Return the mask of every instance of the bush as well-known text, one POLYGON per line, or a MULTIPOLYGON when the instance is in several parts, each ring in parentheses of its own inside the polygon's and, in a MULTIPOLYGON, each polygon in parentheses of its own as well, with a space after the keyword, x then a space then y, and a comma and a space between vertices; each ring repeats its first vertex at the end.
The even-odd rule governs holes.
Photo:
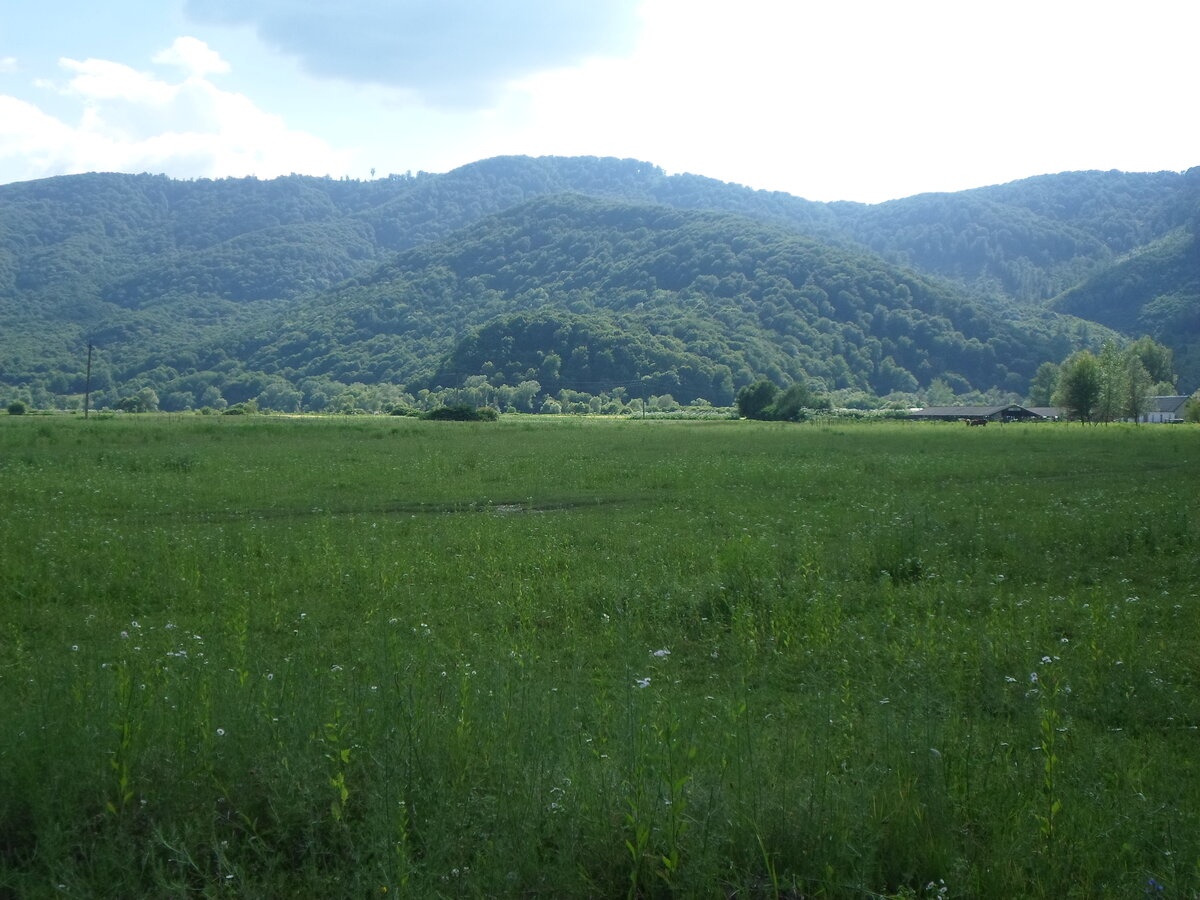
POLYGON ((741 389, 736 396, 736 404, 739 414, 743 417, 752 419, 765 418, 764 413, 773 402, 778 394, 778 389, 771 381, 764 379, 760 380, 741 389))
POLYGON ((496 421, 498 417, 497 411, 490 407, 476 408, 466 404, 457 404, 439 407, 422 414, 421 418, 428 420, 443 421, 496 421))
POLYGON ((222 415, 232 416, 237 415, 255 415, 259 413, 259 409, 256 401, 252 399, 241 403, 235 404, 228 407, 222 411, 222 415))
MULTIPOLYGON (((1200 396, 1194 396, 1186 402, 1184 412, 1184 421, 1191 423, 1200 423, 1200 396)), ((10 406, 10 415, 12 411, 10 406)))
POLYGON ((7 405, 7 413, 12 416, 24 415, 27 411, 27 406, 22 400, 16 400, 7 405))
POLYGON ((797 382, 782 392, 769 380, 763 379, 738 391, 736 402, 739 414, 746 418, 773 421, 805 421, 813 411, 830 409, 831 405, 829 399, 816 395, 804 382, 797 382))

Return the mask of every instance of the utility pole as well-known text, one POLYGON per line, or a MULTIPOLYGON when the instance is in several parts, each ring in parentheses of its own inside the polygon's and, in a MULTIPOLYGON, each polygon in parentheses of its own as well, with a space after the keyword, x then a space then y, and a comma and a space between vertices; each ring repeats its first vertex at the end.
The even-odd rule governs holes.
POLYGON ((84 406, 85 420, 89 417, 90 395, 90 387, 93 346, 89 340, 88 347, 87 366, 86 370, 85 391, 85 402, 84 406))

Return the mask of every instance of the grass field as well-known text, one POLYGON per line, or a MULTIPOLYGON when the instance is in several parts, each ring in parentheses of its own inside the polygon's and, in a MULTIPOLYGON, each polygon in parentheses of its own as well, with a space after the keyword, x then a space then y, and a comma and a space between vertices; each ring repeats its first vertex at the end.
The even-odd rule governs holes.
POLYGON ((395 419, 0 418, 0 896, 147 897, 1196 897, 1200 891, 1200 431, 1191 427, 845 425, 506 418, 489 425, 395 419))

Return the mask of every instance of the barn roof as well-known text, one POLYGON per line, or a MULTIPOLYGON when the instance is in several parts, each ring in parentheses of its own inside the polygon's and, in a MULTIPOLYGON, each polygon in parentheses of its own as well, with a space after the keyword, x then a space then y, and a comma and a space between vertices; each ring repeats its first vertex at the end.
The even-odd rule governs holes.
POLYGON ((1188 399, 1188 395, 1171 395, 1169 396, 1158 396, 1151 398, 1155 405, 1153 411, 1161 413, 1174 413, 1179 414, 1182 408, 1188 399))
POLYGON ((1062 416, 1062 411, 1054 408, 1031 409, 1015 404, 990 406, 957 406, 929 407, 910 410, 910 418, 947 420, 966 419, 1025 419, 1056 418, 1062 416))
POLYGON ((957 418, 985 418, 999 414, 1010 407, 1009 405, 987 407, 975 406, 961 406, 927 407, 913 411, 911 415, 917 417, 957 418))

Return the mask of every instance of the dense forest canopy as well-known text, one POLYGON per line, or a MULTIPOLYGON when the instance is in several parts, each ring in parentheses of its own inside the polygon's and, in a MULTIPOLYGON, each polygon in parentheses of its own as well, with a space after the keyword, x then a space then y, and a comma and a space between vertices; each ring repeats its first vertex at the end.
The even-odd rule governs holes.
POLYGON ((153 392, 162 408, 181 409, 254 401, 275 408, 378 408, 483 383, 499 390, 537 383, 542 398, 671 396, 682 402, 731 403, 737 391, 761 378, 838 393, 843 399, 922 398, 931 390, 963 397, 1023 398, 1039 365, 1113 338, 1153 337, 1174 350, 1183 388, 1200 381, 1199 168, 1183 173, 1076 172, 951 194, 921 195, 884 204, 820 203, 663 170, 631 159, 501 157, 438 175, 406 174, 365 182, 304 177, 176 181, 162 176, 102 174, 61 177, 0 187, 0 399, 38 406, 78 406, 86 383, 87 345, 96 346, 90 386, 100 406, 153 392))

